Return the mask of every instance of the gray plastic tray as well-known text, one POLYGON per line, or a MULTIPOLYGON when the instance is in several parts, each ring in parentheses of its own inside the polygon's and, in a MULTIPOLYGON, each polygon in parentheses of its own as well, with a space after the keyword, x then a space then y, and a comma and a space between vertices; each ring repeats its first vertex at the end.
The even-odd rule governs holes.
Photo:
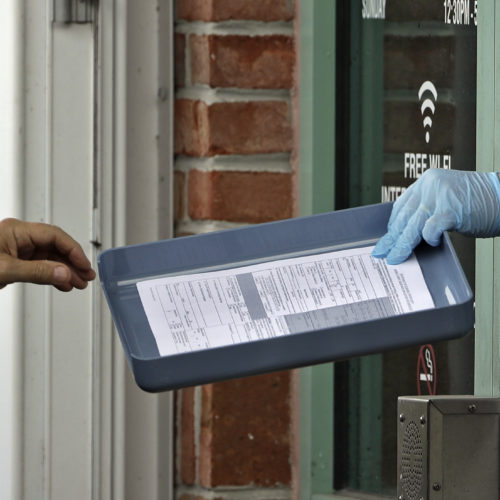
POLYGON ((415 252, 425 280, 435 304, 433 309, 273 338, 161 357, 136 288, 137 281, 168 275, 208 271, 295 256, 372 245, 385 233, 392 204, 379 204, 369 206, 212 233, 107 250, 98 255, 98 265, 100 280, 129 363, 138 385, 144 390, 156 392, 277 370, 309 365, 419 344, 459 337, 470 331, 474 323, 473 296, 452 246, 449 237, 445 235, 442 244, 436 249, 422 243, 415 252), (456 302, 450 305, 446 291, 448 287, 456 302))

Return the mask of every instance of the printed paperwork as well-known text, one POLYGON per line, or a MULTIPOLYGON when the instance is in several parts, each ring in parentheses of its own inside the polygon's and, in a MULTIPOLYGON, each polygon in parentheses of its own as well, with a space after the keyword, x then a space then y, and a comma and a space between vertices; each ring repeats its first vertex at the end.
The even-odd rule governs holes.
POLYGON ((285 259, 210 272, 166 277, 137 282, 139 295, 161 356, 165 356, 287 335, 365 321, 433 308, 434 304, 415 256, 399 266, 387 266, 384 260, 371 258, 372 246, 285 259))

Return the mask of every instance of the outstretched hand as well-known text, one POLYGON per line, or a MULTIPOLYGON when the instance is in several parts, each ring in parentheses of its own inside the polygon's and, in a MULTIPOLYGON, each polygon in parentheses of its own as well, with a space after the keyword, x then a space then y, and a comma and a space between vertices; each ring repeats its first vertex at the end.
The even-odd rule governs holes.
POLYGON ((61 229, 55 226, 41 223, 32 223, 10 218, 0 221, 0 288, 15 282, 27 282, 52 285, 62 291, 69 291, 74 288, 83 289, 95 278, 96 274, 80 245, 61 229))
POLYGON ((394 205, 388 225, 388 231, 374 248, 372 255, 379 258, 386 257, 388 264, 398 264, 407 259, 422 239, 433 246, 438 246, 444 231, 453 230, 469 236, 480 237, 490 237, 500 234, 500 182, 497 174, 471 171, 429 169, 397 199, 394 205))

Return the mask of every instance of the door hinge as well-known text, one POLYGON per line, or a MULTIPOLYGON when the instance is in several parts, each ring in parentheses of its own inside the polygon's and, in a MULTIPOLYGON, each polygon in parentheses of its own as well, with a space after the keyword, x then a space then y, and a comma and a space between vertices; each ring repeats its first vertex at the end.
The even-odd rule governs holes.
POLYGON ((97 4, 97 0, 53 0, 53 22, 66 23, 90 23, 94 21, 97 4))

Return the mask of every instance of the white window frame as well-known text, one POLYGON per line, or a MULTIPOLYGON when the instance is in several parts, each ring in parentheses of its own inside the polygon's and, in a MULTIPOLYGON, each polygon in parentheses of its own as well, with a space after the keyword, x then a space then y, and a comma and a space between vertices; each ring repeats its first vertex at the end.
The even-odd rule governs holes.
MULTIPOLYGON (((19 217, 21 213, 20 187, 22 180, 20 165, 21 157, 21 143, 19 129, 21 125, 20 88, 21 74, 20 41, 22 32, 20 18, 20 3, 16 0, 5 0, 2 4, 2 16, 0 16, 0 66, 2 70, 0 81, 0 219, 7 217, 19 217)), ((2 327, 0 337, 0 496, 7 499, 18 498, 21 492, 20 488, 22 445, 22 422, 20 418, 22 407, 21 392, 22 380, 17 376, 22 359, 21 324, 20 319, 21 287, 15 284, 0 291, 0 314, 2 318, 2 327)))
MULTIPOLYGON (((0 109, 7 107, 0 120, 0 147, 4 158, 0 176, 8 196, 0 196, 0 215, 61 224, 82 243, 95 262, 98 249, 166 238, 172 236, 172 181, 173 15, 171 1, 139 2, 132 0, 112 0, 101 2, 98 18, 99 42, 94 51, 91 25, 50 26, 52 0, 7 0, 0 23, 2 47, 17 48, 16 53, 1 52, 8 90, 0 96, 0 109), (52 60, 52 53, 79 50, 87 65, 95 68, 97 77, 91 85, 71 79, 71 64, 52 60), (65 116, 64 105, 70 115, 77 108, 83 113, 81 123, 65 116)), ((173 426, 171 394, 151 395, 139 390, 132 379, 98 282, 85 291, 62 294, 47 287, 14 285, 0 292, 5 332, 0 338, 1 359, 0 462, 0 497, 10 500, 35 497, 44 500, 88 499, 111 500, 172 498, 173 426)))

